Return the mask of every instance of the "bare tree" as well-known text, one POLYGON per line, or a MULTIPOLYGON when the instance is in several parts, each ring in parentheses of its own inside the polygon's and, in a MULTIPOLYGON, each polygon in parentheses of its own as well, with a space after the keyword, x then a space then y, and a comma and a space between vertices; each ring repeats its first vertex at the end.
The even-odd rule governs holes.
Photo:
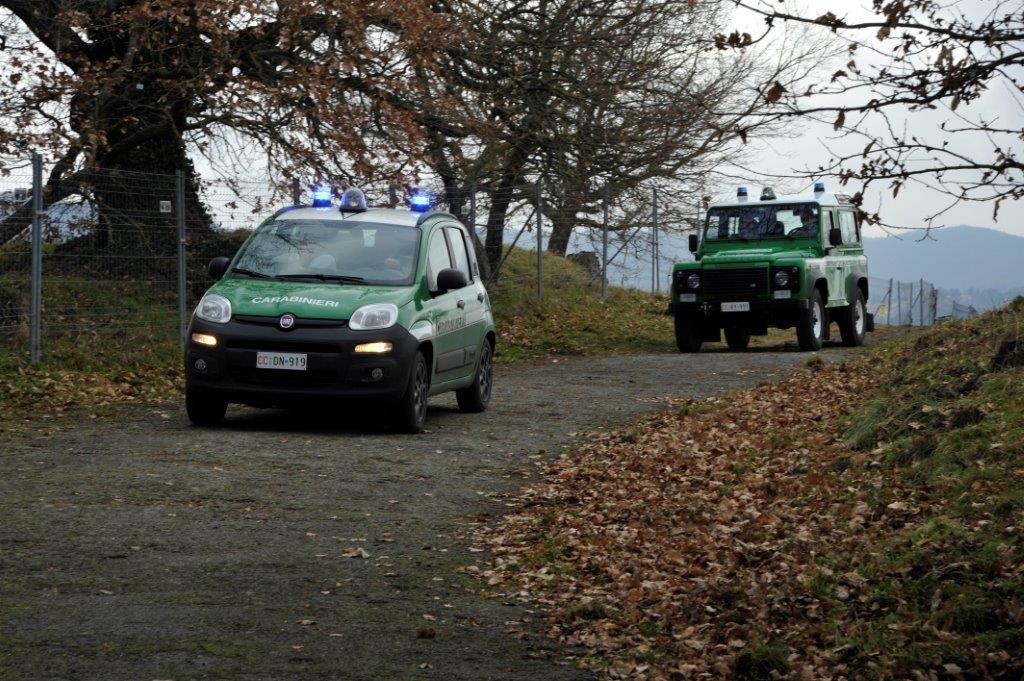
MULTIPOLYGON (((849 55, 847 63, 819 85, 801 92, 774 85, 770 96, 777 106, 768 116, 817 118, 831 123, 838 132, 864 136, 864 147, 852 153, 838 152, 830 162, 808 174, 835 173, 843 182, 863 185, 854 198, 862 204, 865 189, 873 183, 886 183, 895 197, 908 182, 921 183, 950 197, 948 203, 933 210, 927 221, 928 228, 951 208, 964 202, 992 204, 994 220, 1003 202, 1024 197, 1024 160, 1020 152, 1024 126, 1024 0, 995 0, 983 3, 938 3, 931 0, 874 0, 866 18, 851 18, 830 13, 788 11, 767 0, 733 0, 736 5, 765 19, 765 33, 757 38, 738 32, 717 37, 721 49, 749 49, 784 24, 815 25, 829 30, 845 43, 849 55), (918 125, 897 122, 906 113, 937 111, 946 119, 930 133, 918 125), (1004 121, 984 108, 985 98, 994 94, 1008 97, 1017 113, 1004 121)), ((881 222, 879 215, 868 215, 874 222, 881 222)))
MULTIPOLYGON (((190 154, 217 152, 220 140, 252 140, 279 173, 317 174, 393 172, 398 163, 367 142, 370 132, 386 129, 392 137, 417 134, 416 118, 401 103, 415 83, 408 71, 433 67, 430 45, 446 30, 444 17, 432 11, 427 0, 281 0, 272 4, 256 0, 194 0, 188 3, 142 0, 0 0, 0 54, 7 86, 0 93, 0 156, 24 155, 33 148, 51 152, 57 159, 47 185, 50 193, 83 166, 121 172, 185 172, 188 178, 190 214, 202 214, 190 154)), ((100 211, 123 199, 99 195, 100 211)), ((19 229, 13 219, 3 229, 19 229)))

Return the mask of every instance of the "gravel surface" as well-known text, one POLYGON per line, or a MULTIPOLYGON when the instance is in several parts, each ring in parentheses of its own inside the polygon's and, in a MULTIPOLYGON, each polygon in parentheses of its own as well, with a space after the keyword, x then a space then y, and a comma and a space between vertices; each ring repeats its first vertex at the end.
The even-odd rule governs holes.
MULTIPOLYGON (((5 433, 0 460, 0 675, 3 679, 586 679, 565 658, 566 651, 551 650, 540 632, 541 614, 478 595, 485 586, 457 569, 487 559, 462 538, 474 524, 502 511, 501 493, 522 484, 536 458, 554 453, 578 432, 622 424, 639 413, 658 408, 660 397, 705 395, 765 381, 807 361, 808 354, 777 348, 747 352, 558 359, 498 367, 492 409, 482 415, 460 415, 450 395, 432 399, 425 436, 396 435, 377 415, 341 407, 315 414, 232 408, 223 429, 199 429, 189 426, 181 405, 122 408, 99 420, 64 418, 48 425, 45 433, 5 433)), ((833 347, 820 354, 824 359, 840 359, 847 351, 833 347)))

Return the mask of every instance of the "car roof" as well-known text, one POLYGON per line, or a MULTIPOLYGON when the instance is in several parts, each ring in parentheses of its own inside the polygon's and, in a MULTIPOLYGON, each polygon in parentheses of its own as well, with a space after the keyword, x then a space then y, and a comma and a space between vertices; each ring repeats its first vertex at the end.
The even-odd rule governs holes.
POLYGON ((364 211, 354 212, 350 211, 342 212, 335 206, 331 207, 317 208, 301 206, 283 209, 274 217, 279 220, 313 220, 370 222, 375 223, 414 227, 419 224, 424 214, 407 210, 384 208, 370 208, 364 211))
POLYGON ((755 195, 744 201, 734 199, 726 201, 717 201, 710 204, 710 208, 721 207, 737 207, 755 205, 772 205, 802 203, 815 203, 825 207, 853 206, 849 196, 844 194, 823 192, 814 194, 796 195, 781 195, 772 200, 762 201, 755 195))

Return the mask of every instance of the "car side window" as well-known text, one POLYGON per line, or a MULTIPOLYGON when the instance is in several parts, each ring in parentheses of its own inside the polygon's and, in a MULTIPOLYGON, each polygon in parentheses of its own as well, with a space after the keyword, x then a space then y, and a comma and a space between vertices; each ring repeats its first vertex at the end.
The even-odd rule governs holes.
POLYGON ((442 229, 436 229, 432 235, 428 246, 427 259, 427 268, 428 286, 431 291, 437 290, 437 276, 440 271, 452 267, 451 259, 445 237, 442 229))
POLYGON ((844 211, 839 212, 839 220, 844 244, 857 244, 859 241, 855 217, 853 211, 844 211))
POLYGON ((473 278, 469 258, 466 247, 466 242, 462 230, 455 227, 445 227, 447 233, 454 257, 454 267, 466 275, 467 281, 472 282, 473 278))

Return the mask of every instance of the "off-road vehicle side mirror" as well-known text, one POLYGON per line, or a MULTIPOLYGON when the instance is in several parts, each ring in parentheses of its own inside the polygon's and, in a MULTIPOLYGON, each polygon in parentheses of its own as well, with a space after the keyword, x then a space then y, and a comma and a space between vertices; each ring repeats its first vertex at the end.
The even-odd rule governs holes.
POLYGON ((226 271, 230 262, 230 258, 226 257, 216 257, 211 260, 208 266, 208 272, 211 278, 218 280, 222 278, 226 271))
POLYGON ((689 250, 692 254, 696 254, 699 246, 697 234, 690 234, 688 241, 689 250))
POLYGON ((843 239, 841 229, 837 227, 834 227, 829 230, 829 243, 831 247, 836 247, 842 245, 843 239))
POLYGON ((437 291, 433 292, 437 295, 441 295, 450 291, 463 288, 469 285, 468 277, 462 271, 451 268, 441 269, 437 276, 437 291))

